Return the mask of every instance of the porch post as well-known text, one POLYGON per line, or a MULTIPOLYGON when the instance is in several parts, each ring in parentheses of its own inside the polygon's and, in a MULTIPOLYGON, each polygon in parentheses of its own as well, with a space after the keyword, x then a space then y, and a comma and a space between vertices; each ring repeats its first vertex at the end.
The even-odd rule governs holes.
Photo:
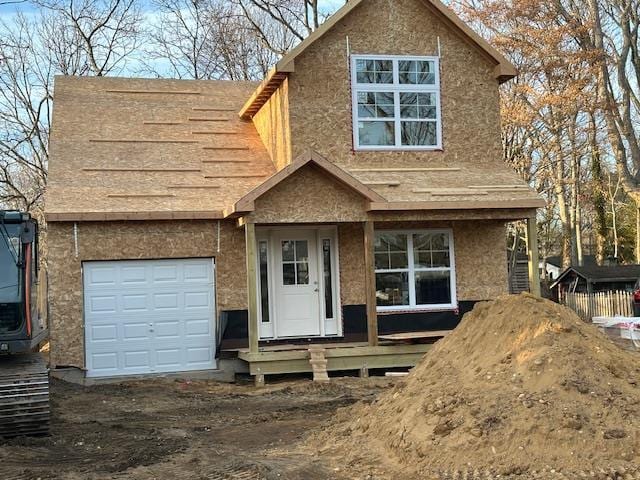
POLYGON ((245 223, 246 262, 247 280, 248 319, 248 336, 250 353, 257 353, 259 340, 258 323, 257 283, 256 264, 257 260, 255 223, 245 223))
POLYGON ((537 222, 535 214, 527 218, 526 231, 526 241, 528 261, 529 287, 530 293, 537 296, 541 296, 539 265, 538 239, 537 234, 537 222))
POLYGON ((368 342, 370 346, 378 346, 378 328, 376 302, 375 268, 374 251, 374 221, 364 221, 364 248, 365 270, 365 280, 366 302, 367 320, 368 342))

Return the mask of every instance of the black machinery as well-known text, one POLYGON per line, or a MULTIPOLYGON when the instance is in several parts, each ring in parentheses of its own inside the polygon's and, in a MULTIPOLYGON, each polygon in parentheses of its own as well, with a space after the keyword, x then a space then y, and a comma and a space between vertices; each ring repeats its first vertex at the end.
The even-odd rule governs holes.
POLYGON ((46 363, 39 351, 40 345, 48 339, 48 327, 45 320, 46 315, 39 306, 38 291, 46 279, 39 280, 40 272, 38 254, 38 224, 29 214, 13 211, 0 211, 0 437, 46 434, 49 430, 49 375, 46 363))

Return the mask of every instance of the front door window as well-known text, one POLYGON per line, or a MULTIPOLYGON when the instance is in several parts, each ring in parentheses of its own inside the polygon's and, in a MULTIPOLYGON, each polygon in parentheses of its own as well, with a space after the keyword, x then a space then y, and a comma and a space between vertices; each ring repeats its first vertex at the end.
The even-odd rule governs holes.
POLYGON ((309 285, 309 246, 307 240, 285 240, 281 242, 282 248, 282 258, 283 280, 284 285, 309 285))

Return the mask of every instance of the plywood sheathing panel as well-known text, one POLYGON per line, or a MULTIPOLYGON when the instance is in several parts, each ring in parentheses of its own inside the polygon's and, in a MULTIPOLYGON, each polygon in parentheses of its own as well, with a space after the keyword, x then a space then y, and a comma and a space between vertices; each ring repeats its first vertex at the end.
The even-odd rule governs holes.
POLYGON ((285 79, 267 101, 253 117, 252 120, 258 133, 269 153, 270 157, 279 172, 282 168, 292 162, 289 117, 288 80, 285 79))
POLYGON ((257 223, 303 223, 363 221, 368 217, 366 212, 368 201, 360 194, 355 192, 350 188, 342 184, 315 165, 309 164, 301 168, 258 198, 255 202, 255 211, 248 215, 251 221, 257 223))
POLYGON ((48 249, 49 297, 51 336, 51 365, 69 365, 83 368, 84 362, 81 261, 93 260, 146 259, 202 257, 215 257, 216 263, 217 305, 218 311, 225 310, 246 309, 246 267, 244 261, 244 232, 231 221, 220 221, 220 247, 218 252, 218 223, 214 221, 170 221, 162 222, 151 221, 147 222, 78 222, 78 257, 75 256, 73 223, 61 222, 49 223, 47 230, 48 249))
MULTIPOLYGON (((508 202, 522 200, 540 201, 540 197, 508 167, 500 160, 494 164, 463 162, 459 162, 462 166, 455 169, 449 168, 435 169, 431 167, 401 167, 402 161, 398 160, 395 167, 390 165, 384 168, 347 168, 348 172, 361 182, 368 185, 391 202, 455 201, 460 200, 469 202, 478 201, 508 202), (387 188, 387 184, 395 184, 395 188, 387 188)), ((430 158, 431 153, 423 153, 426 159, 430 158)))
POLYGON ((251 121, 240 120, 235 114, 257 84, 250 82, 153 80, 144 79, 56 77, 54 111, 48 191, 46 198, 46 211, 53 214, 128 212, 179 212, 198 211, 221 212, 231 200, 239 198, 261 181, 262 177, 247 177, 238 175, 272 175, 275 169, 251 121), (222 110, 214 115, 229 121, 212 123, 190 122, 190 118, 215 116, 201 112, 194 116, 194 109, 201 105, 222 110), (207 184, 218 188, 172 191, 167 187, 176 183, 207 184), (175 197, 150 199, 143 197, 116 198, 112 196, 133 193, 141 195, 165 191, 175 197), (216 135, 199 135, 193 131, 220 131, 216 135), (205 176, 216 176, 216 179, 205 180, 205 176))
MULTIPOLYGON (((420 195, 412 192, 414 188, 434 185, 440 188, 459 187, 475 184, 512 183, 518 180, 502 162, 498 86, 494 70, 495 64, 482 55, 420 0, 393 2, 386 0, 367 0, 349 15, 345 17, 295 59, 295 70, 289 74, 289 107, 293 158, 309 147, 347 169, 369 167, 389 168, 400 167, 466 167, 465 173, 453 172, 414 174, 370 173, 357 176, 362 181, 381 180, 398 181, 402 184, 396 189, 381 187, 377 191, 392 201, 412 200, 420 195), (444 151, 420 152, 352 152, 351 88, 346 39, 348 35, 351 54, 437 55, 439 37, 442 49, 441 68, 442 106, 444 151), (494 175, 506 177, 492 180, 494 175)), ((496 199, 511 198, 499 192, 496 199)))
POLYGON ((339 256, 340 270, 340 289, 342 305, 361 305, 366 303, 365 287, 364 280, 365 277, 363 248, 364 244, 364 236, 363 223, 350 223, 346 224, 339 224, 338 229, 339 256))
POLYGON ((454 231, 457 289, 461 300, 476 300, 491 299, 508 292, 506 229, 505 224, 499 221, 469 222, 454 222, 454 231))

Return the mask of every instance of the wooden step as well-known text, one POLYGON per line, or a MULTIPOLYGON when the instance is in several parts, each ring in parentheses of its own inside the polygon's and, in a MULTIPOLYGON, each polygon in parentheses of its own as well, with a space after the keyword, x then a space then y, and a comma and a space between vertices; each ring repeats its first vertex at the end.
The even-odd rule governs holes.
POLYGON ((327 370, 327 360, 325 356, 325 349, 321 346, 313 345, 308 349, 309 355, 309 362, 311 365, 313 373, 313 380, 316 382, 328 382, 330 381, 327 370))

